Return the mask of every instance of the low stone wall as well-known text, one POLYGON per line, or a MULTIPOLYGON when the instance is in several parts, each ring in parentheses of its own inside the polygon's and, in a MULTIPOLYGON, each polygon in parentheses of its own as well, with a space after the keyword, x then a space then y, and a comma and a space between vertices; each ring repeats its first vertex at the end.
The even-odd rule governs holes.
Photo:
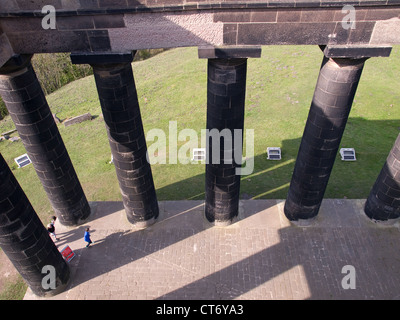
POLYGON ((93 119, 90 113, 85 113, 87 114, 84 114, 68 119, 63 122, 65 127, 71 126, 71 125, 79 123, 93 119))

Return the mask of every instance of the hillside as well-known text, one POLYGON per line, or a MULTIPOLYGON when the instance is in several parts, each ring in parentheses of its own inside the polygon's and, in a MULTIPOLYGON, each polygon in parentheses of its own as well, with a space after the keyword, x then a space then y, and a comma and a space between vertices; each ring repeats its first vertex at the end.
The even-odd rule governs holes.
MULTIPOLYGON (((280 46, 264 47, 261 59, 249 59, 248 66, 245 129, 254 129, 255 170, 252 174, 242 177, 241 192, 242 198, 266 198, 285 199, 286 195, 323 55, 318 47, 280 46), (283 160, 276 162, 267 160, 265 152, 268 146, 282 147, 283 160)), ((342 143, 342 147, 355 147, 357 156, 357 162, 341 162, 338 155, 325 197, 330 198, 366 198, 399 131, 400 107, 400 56, 399 47, 395 47, 390 58, 375 58, 367 61, 342 143)), ((132 63, 138 92, 145 132, 157 128, 164 130, 168 141, 169 121, 177 121, 177 131, 187 128, 194 129, 200 136, 200 130, 206 126, 206 100, 207 60, 198 60, 196 48, 182 48, 167 51, 147 60, 132 63)), ((71 83, 46 97, 52 110, 61 120, 88 112, 94 116, 94 120, 65 128, 61 123, 59 129, 89 201, 121 200, 114 168, 110 162, 110 151, 93 76, 89 76, 71 83)), ((167 164, 152 165, 153 174, 159 200, 204 199, 204 164, 167 164)), ((51 213, 50 206, 32 165, 18 170, 13 159, 26 152, 21 142, 1 141, 0 150, 41 218, 46 220, 51 213)), ((0 132, 7 131, 14 126, 7 116, 0 124, 0 132)), ((178 147, 184 145, 183 141, 178 143, 178 147)), ((152 145, 153 141, 148 141, 148 146, 152 145)))

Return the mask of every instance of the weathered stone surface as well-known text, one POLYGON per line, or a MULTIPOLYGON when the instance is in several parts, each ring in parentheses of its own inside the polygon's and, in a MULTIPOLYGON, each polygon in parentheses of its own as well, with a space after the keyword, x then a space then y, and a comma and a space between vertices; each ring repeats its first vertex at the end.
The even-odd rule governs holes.
POLYGON ((233 46, 235 47, 224 46, 226 47, 200 47, 198 50, 198 54, 199 58, 215 59, 218 58, 224 59, 231 58, 259 58, 261 55, 261 47, 248 47, 250 46, 242 47, 233 46))
POLYGON ((89 52, 87 53, 71 53, 70 57, 73 64, 111 64, 130 63, 133 62, 134 52, 130 51, 117 53, 113 52, 103 52, 94 54, 89 52))
POLYGON ((379 175, 372 189, 366 202, 364 210, 368 217, 375 220, 385 220, 399 218, 400 216, 400 134, 396 140, 379 175))
POLYGON ((57 216, 64 225, 75 225, 89 216, 90 208, 73 166, 45 97, 35 73, 30 63, 30 56, 16 58, 11 61, 0 70, 0 94, 7 108, 22 141, 57 216))
POLYGON ((145 227, 153 223, 158 216, 159 210, 151 169, 146 157, 147 148, 136 90, 131 64, 135 52, 111 55, 91 55, 87 54, 80 57, 75 55, 72 60, 81 63, 90 63, 93 68, 97 89, 109 139, 110 146, 124 205, 128 220, 137 226, 145 227), (105 63, 107 57, 110 63, 105 63))
POLYGON ((207 137, 206 189, 206 195, 205 214, 207 219, 211 222, 222 224, 229 224, 237 217, 239 208, 240 175, 236 175, 236 168, 240 167, 235 158, 235 149, 240 155, 240 161, 242 153, 242 135, 237 138, 234 132, 236 130, 243 130, 246 85, 247 59, 243 58, 237 59, 208 59, 207 128, 209 130, 215 130, 219 134, 215 136, 211 134, 211 138, 207 137), (230 144, 223 134, 223 130, 227 131, 231 139, 230 144))
POLYGON ((0 155, 0 246, 14 265, 34 293, 39 296, 49 296, 58 294, 67 286, 70 276, 69 268, 51 239, 48 232, 43 225, 30 203, 25 194, 10 170, 1 154, 0 155), (49 265, 55 268, 55 289, 42 287, 42 280, 46 273, 42 275, 42 267, 49 265))
POLYGON ((5 34, 0 31, 0 66, 5 64, 11 57, 14 53, 14 52, 8 39, 8 38, 5 34))
POLYGON ((324 195, 345 127, 364 64, 365 59, 329 59, 324 57, 305 128, 298 154, 284 209, 286 215, 289 220, 308 219, 317 215, 324 195))
POLYGON ((92 119, 92 117, 90 113, 86 113, 66 120, 63 122, 65 127, 71 126, 71 125, 79 123, 86 121, 88 121, 92 119))
POLYGON ((375 57, 389 57, 392 50, 392 46, 365 45, 329 45, 324 48, 324 55, 329 58, 350 58, 355 59, 375 57))

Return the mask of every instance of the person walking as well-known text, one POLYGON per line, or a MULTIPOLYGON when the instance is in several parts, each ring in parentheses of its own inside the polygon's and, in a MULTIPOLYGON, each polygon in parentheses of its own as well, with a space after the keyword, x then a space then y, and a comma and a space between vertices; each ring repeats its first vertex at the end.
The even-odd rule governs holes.
POLYGON ((55 240, 60 240, 56 237, 55 230, 55 222, 57 218, 55 217, 57 216, 52 216, 52 218, 51 222, 47 225, 47 229, 49 233, 55 240))
POLYGON ((84 236, 84 241, 87 242, 86 248, 87 247, 89 247, 92 242, 90 236, 90 229, 89 227, 87 228, 86 229, 84 236))

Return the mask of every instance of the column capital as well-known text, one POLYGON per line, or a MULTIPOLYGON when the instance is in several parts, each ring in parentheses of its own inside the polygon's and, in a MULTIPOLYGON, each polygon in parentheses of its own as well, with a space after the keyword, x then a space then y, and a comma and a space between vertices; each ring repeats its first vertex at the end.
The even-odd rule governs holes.
POLYGON ((198 47, 198 57, 201 59, 224 59, 245 58, 257 58, 261 57, 261 46, 228 46, 218 47, 208 46, 206 47, 198 47))
POLYGON ((11 57, 0 69, 0 74, 4 75, 13 73, 22 69, 29 65, 31 61, 32 55, 25 54, 21 55, 17 54, 11 57))
POLYGON ((73 64, 80 64, 101 65, 111 64, 132 63, 133 59, 137 51, 130 51, 128 52, 75 52, 71 53, 70 57, 73 64))
POLYGON ((364 45, 363 45, 328 45, 324 46, 320 46, 321 49, 326 57, 335 59, 336 58, 361 59, 365 59, 373 57, 389 57, 391 52, 392 48, 391 46, 364 45))

